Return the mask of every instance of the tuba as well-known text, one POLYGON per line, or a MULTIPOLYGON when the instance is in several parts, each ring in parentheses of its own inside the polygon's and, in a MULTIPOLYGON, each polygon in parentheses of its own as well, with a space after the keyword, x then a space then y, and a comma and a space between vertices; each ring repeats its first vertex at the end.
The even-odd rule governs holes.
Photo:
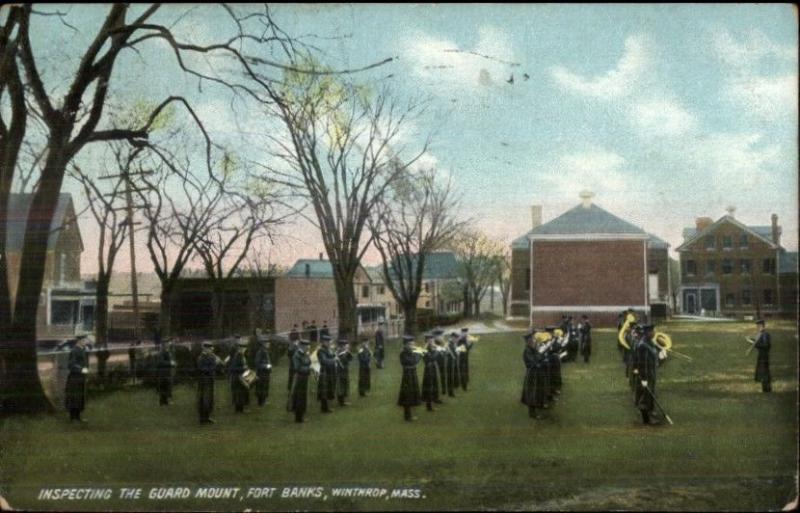
POLYGON ((249 389, 256 381, 258 379, 256 373, 252 369, 248 369, 241 374, 239 379, 241 384, 245 387, 249 389))

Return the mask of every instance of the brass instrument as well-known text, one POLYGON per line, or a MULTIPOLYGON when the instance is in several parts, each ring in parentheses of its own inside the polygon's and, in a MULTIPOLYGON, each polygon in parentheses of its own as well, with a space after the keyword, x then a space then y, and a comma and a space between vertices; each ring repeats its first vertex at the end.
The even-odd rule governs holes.
POLYGON ((239 379, 242 385, 249 389, 255 383, 258 378, 256 374, 252 369, 248 369, 241 374, 239 379))
POLYGON ((319 376, 321 369, 321 365, 319 361, 318 352, 318 347, 309 356, 311 363, 311 369, 315 377, 319 376))

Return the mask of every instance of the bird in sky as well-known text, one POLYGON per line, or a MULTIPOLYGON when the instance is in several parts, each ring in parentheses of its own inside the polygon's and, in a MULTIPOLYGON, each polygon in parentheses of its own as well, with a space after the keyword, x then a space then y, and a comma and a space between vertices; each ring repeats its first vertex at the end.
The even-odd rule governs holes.
POLYGON ((512 84, 514 83, 514 79, 513 72, 510 77, 506 82, 510 84, 512 84))
POLYGON ((527 73, 523 73, 523 79, 527 81, 530 77, 527 73))

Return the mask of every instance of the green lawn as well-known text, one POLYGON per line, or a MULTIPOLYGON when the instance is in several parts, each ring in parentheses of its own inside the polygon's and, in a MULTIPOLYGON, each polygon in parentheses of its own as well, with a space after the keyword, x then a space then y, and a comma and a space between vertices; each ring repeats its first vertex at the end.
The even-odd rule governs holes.
POLYGON ((563 400, 543 420, 531 420, 519 400, 523 375, 521 334, 483 335, 471 355, 472 387, 431 414, 419 407, 415 423, 403 423, 402 410, 395 405, 398 384, 397 345, 389 345, 389 369, 373 372, 373 395, 367 399, 352 398, 353 405, 323 417, 314 401, 305 424, 297 426, 285 409, 286 367, 273 371, 273 397, 270 405, 235 417, 223 381, 218 382, 215 426, 197 425, 194 387, 177 387, 174 406, 159 407, 153 389, 132 389, 95 399, 88 405, 86 425, 70 425, 66 414, 6 419, 0 430, 0 492, 14 507, 27 509, 116 510, 305 509, 317 510, 432 509, 605 509, 778 510, 796 495, 797 466, 797 340, 793 326, 773 327, 772 367, 775 393, 763 395, 753 377, 755 355, 746 356, 742 335, 752 331, 752 324, 677 324, 659 327, 671 334, 677 349, 694 357, 693 364, 674 359, 661 369, 658 386, 659 399, 675 422, 674 426, 642 427, 625 380, 612 331, 596 332, 593 361, 565 365, 563 400), (238 486, 242 487, 277 487, 274 498, 147 500, 148 491, 155 486, 238 486), (90 486, 111 488, 142 487, 140 500, 46 501, 36 499, 41 487, 90 486), (424 499, 333 499, 331 487, 350 486, 420 489, 424 499), (286 486, 322 486, 328 498, 284 499, 277 497, 286 486))

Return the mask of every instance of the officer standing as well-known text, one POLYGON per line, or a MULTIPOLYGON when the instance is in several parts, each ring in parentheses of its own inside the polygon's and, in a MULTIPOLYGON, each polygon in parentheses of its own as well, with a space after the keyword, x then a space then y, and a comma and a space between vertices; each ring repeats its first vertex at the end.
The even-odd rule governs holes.
POLYGON ((592 347, 591 328, 592 328, 587 315, 582 315, 582 321, 579 327, 580 339, 580 351, 585 363, 589 363, 592 347))
POLYGON ((539 419, 540 417, 536 412, 536 408, 545 408, 545 382, 543 372, 545 363, 544 356, 537 350, 537 343, 535 339, 536 330, 532 329, 523 336, 526 345, 523 354, 523 361, 526 371, 521 398, 521 402, 528 406, 529 417, 539 419))
POLYGON ((421 359, 421 355, 413 351, 414 336, 406 336, 402 337, 403 343, 403 348, 400 353, 399 358, 402 369, 402 374, 400 390, 397 405, 404 407, 404 420, 411 421, 415 419, 412 415, 412 408, 420 405, 420 391, 416 368, 417 365, 421 359))
POLYGON ((237 342, 237 350, 231 359, 229 368, 232 397, 236 413, 243 413, 245 405, 249 403, 249 389, 240 379, 245 372, 249 370, 246 359, 247 340, 241 337, 237 342))
POLYGON ((765 320, 759 319, 756 323, 758 333, 753 345, 758 350, 755 374, 755 381, 762 383, 762 392, 767 393, 771 392, 771 375, 769 365, 769 354, 771 347, 771 339, 770 335, 765 329, 765 320))
POLYGON ((331 413, 329 406, 329 401, 335 400, 336 378, 336 360, 335 355, 330 348, 330 336, 321 337, 321 345, 317 351, 317 355, 320 366, 320 372, 318 380, 318 384, 317 397, 320 402, 322 413, 331 413))
POLYGON ((377 328, 375 332, 375 352, 376 366, 379 370, 384 368, 385 351, 384 344, 384 335, 383 328, 384 322, 380 321, 377 328))
POLYGON ((158 353, 156 369, 157 377, 157 388, 159 396, 159 405, 168 405, 172 396, 173 378, 173 370, 176 366, 176 362, 169 348, 169 339, 162 342, 158 353))
POLYGON ((468 328, 465 327, 461 329, 461 335, 458 340, 457 345, 460 348, 458 353, 459 359, 458 365, 459 367, 459 379, 462 390, 467 391, 467 387, 469 382, 469 354, 473 346, 473 342, 469 341, 468 328))
POLYGON ((437 371, 437 353, 434 343, 434 335, 431 333, 425 335, 426 345, 426 350, 423 356, 424 369, 422 382, 421 399, 426 403, 427 411, 435 411, 432 405, 434 402, 439 403, 439 391, 437 371))
POLYGON ((448 344, 448 353, 445 355, 446 359, 448 390, 448 397, 455 397, 454 391, 460 387, 460 378, 459 355, 457 348, 458 334, 455 332, 451 332, 448 344))
POLYGON ((653 325, 644 325, 642 329, 642 335, 633 347, 632 372, 635 377, 635 404, 641 413, 643 424, 656 424, 656 420, 651 418, 655 402, 654 397, 656 385, 656 372, 658 365, 658 349, 652 339, 653 325))
POLYGON ((270 341, 268 333, 266 334, 262 333, 261 329, 256 329, 255 337, 258 347, 255 356, 254 363, 257 375, 256 390, 256 395, 259 406, 263 406, 267 401, 269 394, 271 371, 272 367, 269 354, 270 341))
POLYGON ((87 337, 84 335, 78 337, 69 354, 68 365, 68 369, 69 373, 67 378, 65 390, 65 407, 70 413, 70 421, 87 422, 80 416, 86 405, 86 380, 88 373, 88 355, 86 351, 87 337))
POLYGON ((290 393, 290 402, 289 409, 294 412, 295 418, 295 422, 300 423, 304 422, 304 416, 307 409, 308 380, 311 369, 311 361, 308 353, 310 342, 307 340, 302 340, 292 357, 294 362, 295 378, 290 393))
POLYGON ((337 398, 339 406, 346 406, 352 404, 346 401, 349 396, 350 382, 349 365, 353 358, 349 344, 346 339, 339 339, 337 343, 336 366, 336 380, 337 398))
POLYGON ((289 344, 287 349, 288 369, 287 389, 291 391, 296 371, 294 365, 294 361, 293 354, 299 349, 300 343, 300 338, 293 327, 293 333, 298 336, 293 338, 293 334, 290 332, 289 339, 289 344))
POLYGON ((358 385, 359 397, 365 397, 371 388, 371 368, 372 352, 370 351, 368 339, 365 338, 362 342, 361 347, 358 352, 359 374, 358 385))
MULTIPOLYGON (((443 335, 444 333, 442 329, 436 329, 431 332, 434 337, 434 353, 436 356, 436 361, 437 371, 440 382, 440 396, 447 394, 447 356, 446 358, 447 349, 444 344, 443 335)), ((441 398, 433 401, 438 404, 442 403, 441 398)))
POLYGON ((213 410, 214 402, 214 383, 217 366, 222 364, 221 360, 213 353, 213 344, 209 341, 202 341, 202 351, 197 360, 198 378, 198 410, 200 423, 205 424, 214 423, 211 414, 213 410))

